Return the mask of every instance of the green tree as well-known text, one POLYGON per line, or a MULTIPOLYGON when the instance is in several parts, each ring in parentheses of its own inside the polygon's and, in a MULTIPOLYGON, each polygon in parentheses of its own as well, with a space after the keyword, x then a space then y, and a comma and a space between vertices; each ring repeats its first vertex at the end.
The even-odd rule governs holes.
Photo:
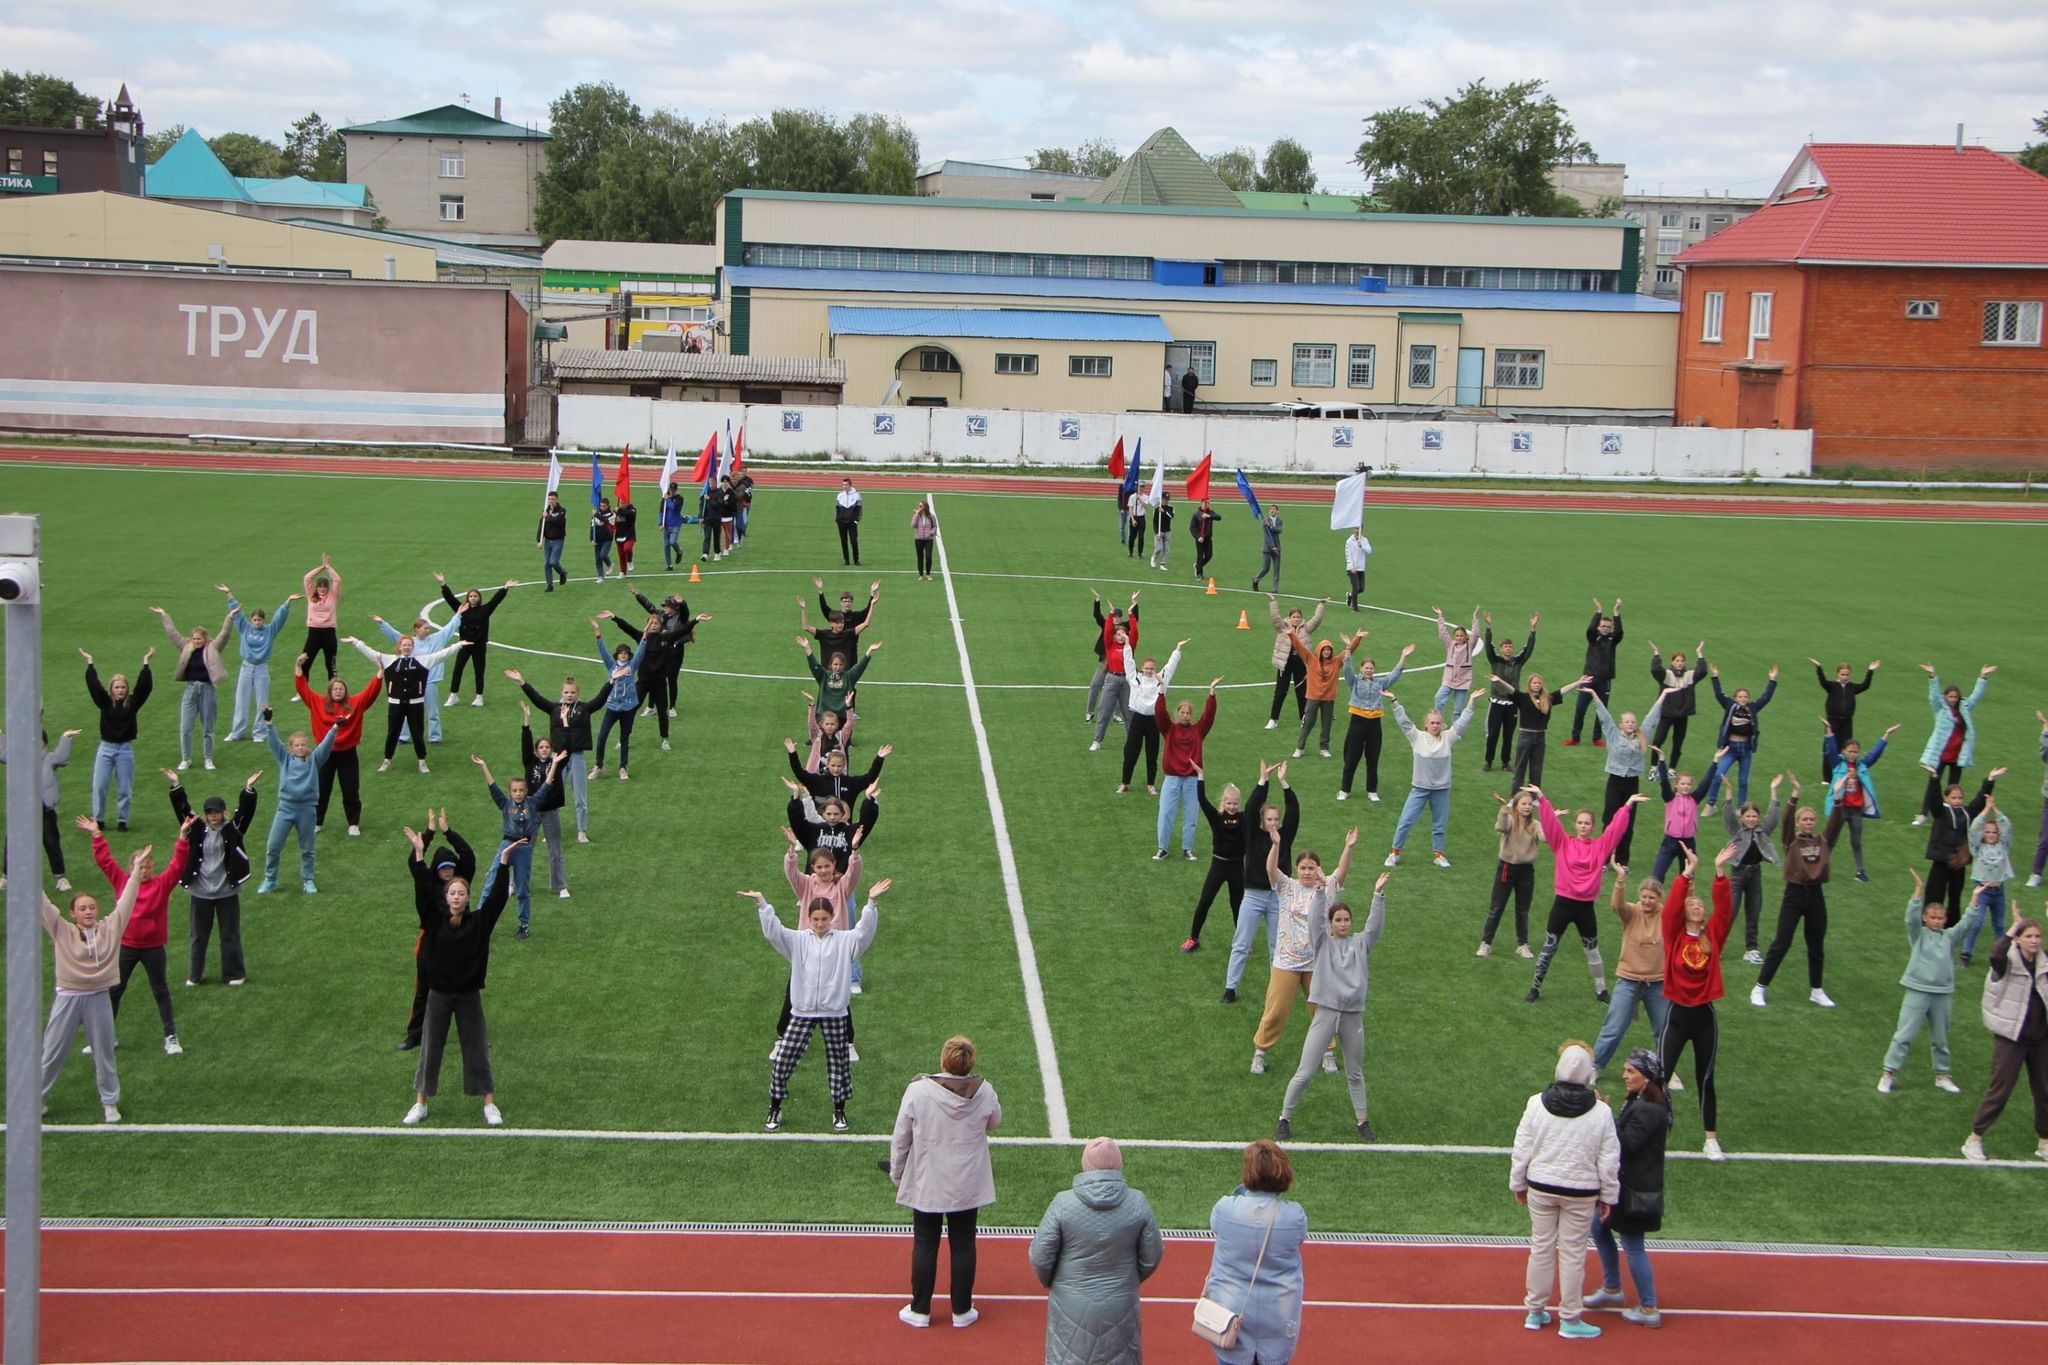
POLYGON ((1080 144, 1075 153, 1075 164, 1080 174, 1102 178, 1106 178, 1114 172, 1124 159, 1112 140, 1105 138, 1092 138, 1080 144))
POLYGON ((227 132, 207 140, 210 147, 230 174, 238 177, 275 178, 288 174, 283 151, 275 144, 256 135, 238 132, 227 132))
POLYGON ((1257 173, 1255 187, 1258 191, 1279 192, 1307 195, 1317 192, 1318 184, 1310 154, 1299 142, 1283 136, 1269 146, 1257 173))
POLYGON ((339 182, 346 180, 346 146, 341 133, 330 125, 314 110, 295 121, 287 132, 282 148, 283 159, 287 167, 286 174, 296 174, 315 181, 339 182))
POLYGON ((535 220, 544 241, 595 236, 595 197, 599 181, 599 167, 604 154, 643 129, 647 121, 638 106, 619 88, 608 83, 587 83, 570 88, 551 102, 546 162, 537 179, 535 220))
POLYGON ((1546 174, 1554 163, 1597 159, 1591 146, 1579 137, 1563 110, 1538 80, 1520 81, 1495 90, 1482 80, 1466 85, 1452 100, 1426 100, 1421 107, 1382 110, 1365 120, 1367 133, 1354 158, 1372 181, 1372 193, 1394 212, 1479 215, 1583 216, 1575 201, 1551 187, 1546 174))
POLYGON ((748 120, 738 131, 753 166, 752 188, 812 192, 842 192, 856 187, 859 158, 844 126, 822 111, 781 109, 764 119, 748 120))
POLYGON ((1037 148, 1030 169, 1071 175, 1079 173, 1073 154, 1067 148, 1037 148))
POLYGON ((2048 113, 2035 120, 2033 125, 2036 132, 2044 135, 2044 140, 2033 144, 2024 149, 2017 158, 2018 163, 2042 175, 2048 175, 2048 113))
POLYGON ((1249 146, 1240 146, 1203 158, 1207 163, 1233 192, 1241 192, 1253 189, 1258 173, 1256 153, 1249 146))
POLYGON ((96 129, 101 126, 101 102, 78 88, 68 79, 44 73, 0 70, 0 123, 46 127, 72 127, 76 119, 83 118, 86 127, 96 129))
POLYGON ((865 112, 847 121, 847 135, 857 154, 859 189, 866 194, 907 196, 916 194, 918 140, 900 118, 865 112))
POLYGON ((166 127, 147 132, 144 139, 145 160, 147 164, 153 164, 163 156, 187 131, 187 126, 180 122, 166 127))

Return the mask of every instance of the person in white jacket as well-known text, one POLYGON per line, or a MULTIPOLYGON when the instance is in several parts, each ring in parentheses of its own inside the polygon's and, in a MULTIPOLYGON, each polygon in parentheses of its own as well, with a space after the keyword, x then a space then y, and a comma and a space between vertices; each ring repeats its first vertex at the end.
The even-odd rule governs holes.
POLYGON ((979 1318, 973 1304, 978 1209, 996 1202, 988 1135, 1000 1126, 1002 1111, 994 1086, 973 1073, 976 1051, 970 1038, 955 1035, 942 1046, 940 1073, 916 1076, 904 1092, 896 1120, 887 1170, 900 1204, 914 1212, 910 1303, 899 1311, 899 1319, 912 1327, 928 1328, 935 1282, 940 1228, 944 1226, 950 1250, 951 1325, 966 1328, 979 1318))
POLYGON ((1369 558, 1373 550, 1362 524, 1348 536, 1344 545, 1345 567, 1348 579, 1347 605, 1355 612, 1360 610, 1359 600, 1364 591, 1369 558))
POLYGON ((782 1123, 781 1105, 788 1095, 789 1079, 808 1047, 813 1032, 824 1033, 829 1087, 834 1108, 833 1129, 844 1133, 850 1126, 844 1109, 852 1094, 849 1017, 853 965, 874 942, 878 919, 876 900, 892 885, 888 878, 871 885, 860 918, 852 930, 833 929, 833 902, 822 897, 813 898, 804 910, 806 930, 784 927, 765 895, 753 889, 737 893, 756 901, 761 931, 768 941, 790 964, 790 1020, 770 1056, 770 1105, 764 1129, 778 1132, 782 1123))
POLYGON ((1154 657, 1145 657, 1132 672, 1132 651, 1127 647, 1124 653, 1124 675, 1127 692, 1126 732, 1121 780, 1116 793, 1127 794, 1141 746, 1145 754, 1148 795, 1157 796, 1157 772, 1160 736, 1155 714, 1156 703, 1170 685, 1180 663, 1182 649, 1190 641, 1183 639, 1177 642, 1162 670, 1154 657))
POLYGON ((1514 1141, 1509 1184, 1516 1200, 1528 1208, 1532 1231, 1526 1276, 1525 1329, 1537 1332, 1552 1320, 1545 1307, 1554 1276, 1559 1296, 1559 1335, 1570 1338, 1598 1337, 1601 1329, 1582 1321, 1582 1294, 1587 1248, 1596 1211, 1603 1217, 1620 1196, 1620 1145, 1612 1112, 1593 1090, 1596 1071, 1592 1051, 1586 1043, 1572 1039, 1562 1046, 1551 1085, 1528 1101, 1514 1141))

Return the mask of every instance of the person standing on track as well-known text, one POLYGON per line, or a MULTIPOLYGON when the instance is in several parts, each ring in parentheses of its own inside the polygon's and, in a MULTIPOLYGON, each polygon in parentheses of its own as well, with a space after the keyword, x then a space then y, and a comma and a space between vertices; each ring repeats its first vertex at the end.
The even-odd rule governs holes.
POLYGON ((1204 706, 1197 719, 1192 702, 1182 700, 1170 718, 1163 690, 1154 705, 1154 715, 1163 739, 1165 777, 1160 792, 1155 861, 1163 861, 1167 857, 1176 810, 1180 814, 1182 852, 1186 861, 1197 861, 1193 846, 1197 810, 1194 796, 1197 780, 1196 773, 1203 763, 1203 742, 1214 722, 1216 711, 1215 691, 1223 679, 1219 676, 1210 683, 1204 706))
POLYGON ((927 500, 920 500, 911 517, 911 529, 918 577, 920 581, 931 581, 933 574, 934 549, 938 533, 938 524, 927 500))
POLYGON ((1214 552, 1214 525, 1223 518, 1212 510, 1210 503, 1205 497, 1190 520, 1190 532, 1194 542, 1194 580, 1201 581, 1214 552))
POLYGON ((1720 1161, 1725 1155, 1718 1140, 1716 1072, 1719 1032, 1715 1003, 1725 995, 1720 960, 1734 917, 1734 891, 1726 870, 1744 854, 1733 841, 1717 854, 1711 915, 1689 885, 1685 897, 1667 896, 1663 910, 1665 1026, 1658 1040, 1658 1056, 1666 1077, 1674 1077, 1687 1045, 1693 1047, 1694 1087, 1699 1097, 1705 1157, 1720 1161))
POLYGON ((1340 672, 1340 680, 1348 690, 1347 712, 1349 717, 1344 743, 1343 769, 1336 800, 1348 801, 1361 757, 1366 763, 1368 801, 1379 802, 1378 779, 1383 740, 1384 692, 1398 682, 1415 645, 1404 646, 1391 673, 1382 678, 1376 675, 1374 659, 1366 656, 1355 669, 1349 655, 1355 655, 1368 632, 1362 630, 1348 640, 1349 652, 1340 672))
POLYGON ((556 492, 550 491, 546 496, 544 508, 537 528, 535 548, 543 552, 543 578, 546 592, 553 593, 558 582, 566 586, 568 576, 561 566, 566 537, 566 512, 556 492))
POLYGON ((327 763, 320 768, 315 823, 316 832, 324 823, 333 789, 339 782, 349 837, 359 837, 362 812, 360 795, 358 750, 368 709, 384 687, 382 673, 375 674, 362 692, 351 696, 343 679, 331 675, 324 696, 313 693, 305 676, 310 657, 302 653, 295 662, 294 683, 299 700, 307 707, 315 745, 334 735, 327 763))
MULTIPOLYGON (((1587 647, 1581 674, 1592 679, 1587 690, 1582 691, 1576 704, 1572 732, 1566 743, 1567 747, 1577 746, 1581 740, 1586 713, 1594 696, 1605 702, 1609 699, 1613 680, 1616 675, 1616 655, 1623 637, 1622 600, 1616 597, 1611 617, 1598 598, 1594 599, 1595 610, 1586 631, 1587 647)), ((1596 732, 1595 745, 1602 743, 1596 732)))
POLYGON ((153 691, 150 663, 156 648, 152 646, 145 651, 132 691, 126 675, 116 673, 102 687, 92 654, 79 650, 87 665, 85 679, 88 692, 100 713, 100 739, 95 756, 92 779, 91 812, 95 822, 104 822, 109 784, 114 787, 118 831, 126 832, 131 811, 134 776, 133 746, 138 736, 137 715, 153 691))
POLYGON ((456 706, 466 667, 473 670, 471 707, 483 707, 491 616, 505 599, 510 589, 519 585, 517 579, 508 579, 486 602, 479 589, 471 588, 459 602, 448 588, 444 574, 435 571, 434 576, 444 603, 461 618, 457 634, 463 648, 454 669, 445 704, 450 707, 456 706))
POLYGON ((977 1051, 969 1038, 955 1035, 942 1046, 940 1072, 915 1076, 903 1095, 894 1126, 887 1169, 898 1203, 913 1213, 910 1302, 898 1312, 899 1320, 914 1328, 929 1328, 937 1270, 938 1239, 943 1224, 950 1250, 951 1326, 965 1329, 979 1319, 972 1300, 976 1274, 976 1227, 979 1210, 996 1201, 988 1137, 1001 1123, 1002 1109, 994 1086, 973 1071, 977 1051))
POLYGON ((429 991, 414 1082, 415 1101, 401 1121, 411 1127, 429 1116, 428 1101, 435 1096, 450 1023, 455 1023, 461 1050, 464 1094, 483 1098, 483 1118, 489 1126, 501 1126, 504 1118, 495 1101, 495 1084, 482 998, 487 979, 491 935, 504 910, 512 880, 505 870, 513 848, 501 848, 498 860, 499 874, 477 907, 471 908, 469 884, 457 878, 443 882, 426 865, 423 839, 409 827, 404 831, 413 848, 409 865, 414 881, 416 908, 423 933, 421 951, 428 977, 429 991))
POLYGON ((1348 586, 1346 605, 1355 612, 1360 610, 1360 600, 1365 590, 1367 570, 1372 547, 1361 523, 1345 541, 1344 554, 1348 586))
POLYGON ((1592 810, 1582 809, 1576 813, 1572 832, 1567 834, 1553 806, 1539 788, 1527 788, 1538 797, 1538 823, 1554 857, 1554 899, 1546 929, 1546 937, 1525 1002, 1533 1004, 1540 1000, 1542 985, 1567 927, 1575 927, 1582 941, 1588 971, 1595 988, 1595 997, 1603 1006, 1611 1002, 1599 947, 1595 906, 1606 867, 1631 818, 1634 806, 1649 799, 1640 793, 1630 798, 1602 830, 1598 830, 1592 810))
POLYGON ((1526 1274, 1525 1329, 1538 1332, 1552 1321, 1545 1308, 1554 1278, 1559 1302, 1559 1336, 1576 1339, 1598 1338, 1602 1329, 1582 1321, 1585 1250, 1596 1217, 1612 1209, 1619 1199, 1620 1145, 1612 1113, 1594 1090, 1596 1071, 1590 1049, 1576 1039, 1561 1046, 1552 1084, 1528 1100, 1514 1140, 1509 1185, 1515 1199, 1529 1210, 1531 1238, 1526 1274))
POLYGON ((780 923, 770 902, 758 890, 738 893, 755 901, 762 935, 790 963, 789 994, 791 1017, 770 1057, 770 1104, 764 1127, 769 1132, 779 1131, 783 1123, 782 1106, 788 1095, 789 1080, 815 1032, 824 1033, 834 1130, 844 1132, 851 1126, 845 1108, 852 1095, 849 1025, 849 1010, 853 967, 874 941, 878 922, 877 899, 890 888, 889 878, 870 886, 859 921, 853 929, 834 929, 834 904, 823 897, 812 900, 805 909, 805 931, 791 930, 780 923))
POLYGON ((1098 1136, 1084 1147, 1080 1173, 1069 1188, 1054 1195, 1029 1247, 1029 1259, 1040 1283, 1048 1289, 1045 1358, 1049 1362, 1142 1360, 1142 1311, 1139 1286, 1155 1272, 1163 1257, 1163 1242, 1155 1215, 1144 1195, 1126 1183, 1121 1151, 1112 1139, 1098 1136))
POLYGON ((1146 758, 1147 795, 1157 796, 1157 769, 1160 735, 1154 709, 1177 670, 1187 638, 1176 643, 1163 669, 1150 657, 1145 658, 1134 673, 1129 669, 1132 651, 1125 649, 1126 728, 1121 779, 1117 794, 1127 793, 1141 747, 1146 758))
POLYGON ((1417 728, 1391 693, 1383 693, 1384 699, 1393 705, 1396 722, 1413 751, 1411 789, 1402 807, 1385 867, 1398 867, 1402 847, 1426 807, 1431 814, 1433 861, 1442 870, 1450 867, 1445 851, 1453 771, 1452 750, 1472 722, 1478 698, 1468 694, 1465 708, 1447 728, 1442 713, 1432 710, 1426 714, 1422 728, 1417 728))
POLYGON ((1665 1146, 1673 1123, 1662 1064, 1655 1052, 1640 1048, 1629 1054, 1622 1073, 1628 1098, 1615 1124, 1620 1145, 1620 1202, 1594 1224, 1593 1233, 1603 1272, 1602 1287, 1582 1300, 1586 1308, 1620 1307, 1624 1322, 1654 1329, 1662 1326, 1645 1234, 1662 1228, 1665 1146), (1637 1307, 1627 1308, 1621 1281, 1621 1261, 1625 1255, 1637 1294, 1637 1307))
POLYGON ((277 641, 286 624, 292 602, 301 600, 301 594, 290 594, 275 612, 267 615, 260 607, 246 612, 226 584, 216 585, 228 598, 231 625, 239 631, 240 666, 231 721, 226 740, 231 743, 246 737, 261 743, 259 712, 269 705, 270 680, 268 666, 277 641))
POLYGON ((1489 706, 1482 771, 1491 772, 1494 768, 1497 741, 1500 767, 1507 769, 1513 766, 1518 710, 1516 698, 1521 686, 1521 670, 1533 653, 1540 613, 1532 614, 1528 636, 1521 651, 1517 654, 1512 638, 1503 637, 1496 647, 1491 612, 1483 613, 1484 622, 1483 651, 1490 668, 1489 706))
POLYGON ((97 898, 82 892, 71 897, 69 922, 47 895, 42 898, 42 925, 53 944, 55 991, 43 1038, 41 1062, 41 1098, 45 1108, 68 1062, 80 1028, 85 1029, 94 1064, 97 1089, 105 1123, 121 1122, 114 1021, 110 998, 118 973, 117 945, 130 922, 153 850, 147 845, 131 855, 127 881, 111 916, 101 918, 97 898))
POLYGON ((1298 1347, 1304 1294, 1302 1248, 1308 1234, 1308 1220, 1300 1203, 1282 1198, 1294 1181, 1294 1170, 1284 1150, 1270 1139, 1260 1139, 1245 1148, 1240 1185, 1213 1205, 1209 1225, 1213 1238, 1212 1260, 1201 1291, 1205 1301, 1237 1310, 1237 1345, 1233 1348, 1216 1347, 1218 1365, 1288 1364, 1298 1347))
POLYGON ((303 576, 302 585, 306 603, 307 634, 300 652, 310 657, 324 657, 329 679, 336 672, 338 615, 342 577, 324 552, 320 565, 303 576))
POLYGON ((859 526, 863 509, 862 497, 849 476, 842 480, 842 487, 835 499, 835 519, 844 566, 856 566, 860 564, 859 549, 859 526))

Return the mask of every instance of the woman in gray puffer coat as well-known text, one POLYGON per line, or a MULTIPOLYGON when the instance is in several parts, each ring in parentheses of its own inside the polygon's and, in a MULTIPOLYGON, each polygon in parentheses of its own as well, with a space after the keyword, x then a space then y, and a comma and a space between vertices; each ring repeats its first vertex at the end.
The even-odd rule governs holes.
POLYGON ((1081 1174, 1051 1202, 1029 1249, 1030 1260, 1040 1281, 1049 1288, 1045 1365, 1138 1365, 1142 1358, 1139 1286, 1161 1264, 1163 1245, 1157 1221, 1144 1195, 1125 1184, 1120 1150, 1111 1138, 1096 1138, 1085 1147, 1081 1174))

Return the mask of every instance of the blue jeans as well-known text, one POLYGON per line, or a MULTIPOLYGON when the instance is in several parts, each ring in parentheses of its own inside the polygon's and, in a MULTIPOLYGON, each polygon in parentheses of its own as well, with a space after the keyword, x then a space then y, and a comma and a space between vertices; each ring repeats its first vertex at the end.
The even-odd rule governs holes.
POLYGON ((564 542, 559 540, 543 540, 544 561, 543 566, 543 579, 551 591, 557 577, 561 576, 561 561, 564 542))
POLYGON ((189 762, 193 755, 193 736, 196 727, 203 741, 202 752, 205 761, 212 762, 217 724, 217 690, 212 682, 188 682, 185 686, 180 705, 180 754, 182 762, 189 762))
POLYGON ((662 527, 662 539, 665 568, 684 558, 679 546, 680 526, 662 527))
MULTIPOLYGON (((747 506, 743 505, 736 510, 735 519, 735 528, 738 539, 743 540, 746 534, 750 510, 747 506)), ((856 959, 856 970, 855 979, 858 980, 858 959, 856 959)))
POLYGON ((2004 933, 2006 925, 2007 899, 2003 884, 1976 883, 1972 888, 1982 887, 1984 914, 1972 924, 1964 936, 1961 951, 1966 958, 1972 955, 1978 936, 1985 924, 1990 923, 1995 936, 2004 933))
MULTIPOLYGON (((1749 741, 1731 741, 1726 752, 1719 761, 1710 780, 1710 790, 1724 780, 1729 770, 1739 764, 1739 779, 1737 797, 1738 805, 1747 802, 1747 787, 1755 752, 1753 743, 1749 741)), ((1706 800, 1703 794, 1702 803, 1706 800)))
POLYGON ((312 803, 280 802, 273 819, 266 846, 264 878, 268 882, 275 882, 287 836, 295 830, 298 839, 302 880, 310 882, 315 876, 316 806, 312 803))
MULTIPOLYGON (((533 843, 530 839, 527 843, 513 850, 507 862, 513 878, 512 887, 517 900, 519 925, 523 928, 529 926, 531 910, 531 872, 533 853, 533 843)), ((480 898, 487 899, 500 869, 500 865, 495 855, 481 885, 480 898)), ((510 840, 502 840, 497 853, 502 854, 510 840)))
POLYGON ((1451 688, 1447 683, 1439 686, 1434 698, 1433 708, 1443 714, 1447 725, 1463 711, 1470 691, 1470 687, 1458 689, 1451 688))
POLYGON ((1594 1243, 1601 1262, 1604 1286, 1617 1287, 1621 1286, 1620 1259, 1625 1253, 1628 1263, 1630 1276, 1635 1285, 1639 1306, 1645 1312, 1655 1309, 1657 1301, 1654 1276, 1647 1251, 1644 1234, 1627 1232, 1614 1233, 1609 1231, 1606 1220, 1596 1218, 1594 1228, 1594 1243))
POLYGON ((1168 850, 1176 808, 1181 816, 1181 843, 1184 851, 1191 850, 1195 841, 1195 829, 1198 806, 1195 797, 1196 779, 1193 775, 1183 776, 1166 775, 1161 783, 1156 848, 1168 850))
POLYGON ((1696 837, 1683 837, 1667 834, 1662 837, 1653 863, 1652 878, 1662 883, 1669 868, 1675 865, 1682 865, 1684 851, 1689 850, 1697 851, 1696 837))
POLYGON ((1243 893, 1233 936, 1226 975, 1226 988, 1236 990, 1242 982, 1254 942, 1261 924, 1265 926, 1269 956, 1276 942, 1277 926, 1277 896, 1273 890, 1247 888, 1243 893))
POLYGON ((1597 1036, 1594 1052, 1596 1067, 1605 1069, 1634 1020, 1637 1001, 1641 1002, 1652 1026, 1652 1044, 1663 1035, 1668 1009, 1660 981, 1645 982, 1617 976, 1613 984, 1610 1002, 1605 1019, 1597 1036))
POLYGON ((1417 823, 1425 806, 1429 809, 1431 817, 1432 841, 1434 851, 1440 853, 1444 850, 1450 803, 1450 792, 1448 788, 1412 788, 1404 803, 1397 824, 1392 846, 1396 851, 1403 847, 1409 834, 1417 823))
POLYGON ((98 746, 95 757, 92 780, 92 812, 95 820, 104 821, 108 783, 111 777, 115 789, 117 820, 124 825, 130 817, 134 775, 134 758, 132 745, 128 743, 111 744, 103 741, 98 746))
POLYGON ((575 811, 577 829, 579 833, 587 831, 588 811, 588 756, 586 752, 577 751, 570 754, 565 765, 568 787, 575 811))
POLYGON ((270 680, 267 665, 244 661, 240 664, 230 729, 225 739, 232 741, 240 739, 245 734, 258 741, 263 740, 271 727, 261 719, 262 710, 269 704, 270 680))
POLYGON ((596 575, 601 579, 612 564, 613 541, 609 538, 594 542, 594 559, 596 575))

